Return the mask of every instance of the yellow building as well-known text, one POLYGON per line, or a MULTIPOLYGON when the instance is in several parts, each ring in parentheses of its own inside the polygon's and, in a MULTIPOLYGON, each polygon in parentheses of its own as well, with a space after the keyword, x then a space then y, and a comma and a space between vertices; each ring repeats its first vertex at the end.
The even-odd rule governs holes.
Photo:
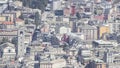
POLYGON ((13 22, 14 18, 14 15, 16 14, 12 13, 4 13, 0 15, 6 17, 6 21, 8 21, 13 22))
POLYGON ((0 21, 6 21, 6 17, 4 16, 0 16, 0 21))
POLYGON ((104 35, 105 34, 110 33, 110 29, 109 26, 98 26, 98 39, 102 38, 104 35))
POLYGON ((22 7, 23 5, 24 4, 20 1, 14 1, 14 3, 17 7, 18 6, 22 7))

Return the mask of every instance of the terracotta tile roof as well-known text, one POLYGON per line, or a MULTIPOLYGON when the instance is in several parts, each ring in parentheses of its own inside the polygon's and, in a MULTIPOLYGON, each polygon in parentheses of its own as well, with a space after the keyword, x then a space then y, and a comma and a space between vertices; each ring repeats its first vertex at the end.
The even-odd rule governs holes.
POLYGON ((17 17, 16 21, 24 21, 22 19, 18 18, 17 17))
POLYGON ((97 20, 99 20, 103 21, 104 19, 104 15, 99 15, 101 16, 97 15, 99 16, 95 16, 93 17, 97 20))
POLYGON ((5 21, 6 22, 2 22, 2 24, 9 25, 13 25, 14 23, 13 22, 5 21))

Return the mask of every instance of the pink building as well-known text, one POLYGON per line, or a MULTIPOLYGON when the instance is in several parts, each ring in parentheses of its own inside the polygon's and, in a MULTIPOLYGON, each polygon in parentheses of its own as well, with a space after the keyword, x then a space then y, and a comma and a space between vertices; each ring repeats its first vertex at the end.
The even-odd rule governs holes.
POLYGON ((70 14, 70 8, 65 8, 64 10, 64 14, 65 16, 69 16, 70 14))
POLYGON ((71 15, 74 16, 76 12, 75 6, 73 6, 75 5, 71 6, 71 15))

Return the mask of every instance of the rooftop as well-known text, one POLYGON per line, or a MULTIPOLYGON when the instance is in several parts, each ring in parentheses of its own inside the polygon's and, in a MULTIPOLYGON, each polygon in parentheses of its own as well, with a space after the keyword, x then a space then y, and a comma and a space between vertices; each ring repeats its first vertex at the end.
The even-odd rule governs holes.
POLYGON ((112 44, 112 42, 108 41, 100 40, 96 40, 93 42, 95 42, 99 44, 112 44))
POLYGON ((1 24, 8 25, 14 25, 14 23, 12 22, 6 21, 1 24))
POLYGON ((82 26, 78 26, 82 29, 98 29, 94 26, 86 25, 82 26))

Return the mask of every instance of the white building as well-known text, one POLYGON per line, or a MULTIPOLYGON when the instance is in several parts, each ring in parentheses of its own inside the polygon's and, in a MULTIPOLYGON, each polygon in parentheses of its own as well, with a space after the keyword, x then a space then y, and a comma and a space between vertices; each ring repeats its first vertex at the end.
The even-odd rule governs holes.
POLYGON ((55 0, 57 1, 53 1, 53 10, 56 10, 61 8, 61 4, 60 0, 55 0))
POLYGON ((65 67, 66 63, 67 62, 63 59, 57 59, 49 61, 44 61, 40 62, 40 68, 61 68, 65 67))
POLYGON ((104 57, 104 61, 107 63, 113 63, 114 57, 113 52, 105 52, 104 57))
POLYGON ((2 43, 4 44, 0 45, 0 54, 1 58, 5 59, 3 60, 8 60, 15 59, 16 56, 15 45, 11 43, 7 42, 8 43, 2 43))
POLYGON ((22 28, 18 30, 18 39, 17 52, 17 56, 20 57, 24 56, 24 55, 26 52, 26 47, 24 43, 25 37, 25 33, 24 28, 22 28))
POLYGON ((92 56, 92 52, 91 51, 86 49, 82 49, 81 51, 80 49, 80 55, 83 56, 92 56))
POLYGON ((110 32, 113 33, 119 33, 120 31, 120 25, 119 21, 117 22, 115 22, 109 23, 110 28, 110 32))
POLYGON ((50 46, 48 49, 49 49, 49 52, 45 52, 47 53, 51 53, 55 55, 61 55, 62 53, 62 55, 65 54, 66 54, 64 50, 63 52, 63 48, 54 48, 50 46))
POLYGON ((117 42, 108 41, 100 40, 95 40, 95 42, 94 40, 92 44, 93 46, 93 47, 97 48, 95 47, 102 48, 108 48, 117 47, 118 46, 117 42))
POLYGON ((6 3, 9 1, 7 0, 0 0, 0 2, 1 4, 6 3))
POLYGON ((62 22, 69 23, 69 17, 64 17, 63 20, 64 21, 62 22))
POLYGON ((117 63, 112 63, 108 64, 108 67, 106 68, 119 68, 120 67, 120 63, 115 64, 117 63))
POLYGON ((71 33, 71 28, 68 27, 68 28, 64 26, 60 28, 60 33, 59 31, 60 34, 71 33))

